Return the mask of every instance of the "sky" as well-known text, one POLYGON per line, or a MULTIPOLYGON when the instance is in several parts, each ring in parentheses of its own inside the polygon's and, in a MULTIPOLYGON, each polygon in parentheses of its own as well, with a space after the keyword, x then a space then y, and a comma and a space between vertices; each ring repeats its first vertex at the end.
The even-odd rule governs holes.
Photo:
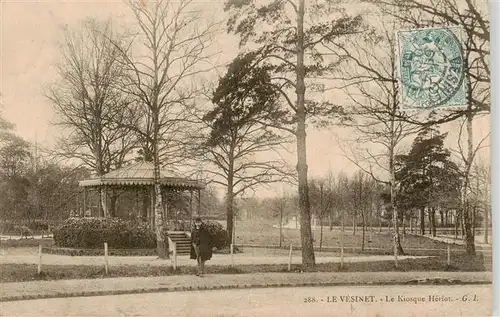
MULTIPOLYGON (((2 116, 16 125, 16 130, 19 135, 32 142, 36 141, 42 146, 50 148, 60 132, 50 124, 54 119, 51 104, 43 95, 48 85, 54 82, 57 78, 56 70, 54 66, 60 57, 59 46, 63 38, 62 27, 76 28, 82 19, 93 17, 99 19, 106 19, 111 17, 121 25, 133 26, 133 16, 123 1, 93 1, 89 0, 71 1, 50 0, 30 1, 20 1, 0 0, 0 100, 2 116)), ((333 131, 309 129, 307 139, 309 171, 311 176, 320 175, 331 169, 335 174, 342 171, 352 174, 357 168, 343 154, 337 143, 333 131)), ((225 59, 229 60, 237 54, 237 39, 226 35, 222 35, 217 39, 219 47, 223 49, 225 59)), ((490 131, 490 118, 487 116, 473 123, 478 140, 490 131)), ((441 128, 450 131, 449 146, 456 146, 457 124, 452 124, 441 128)), ((207 12, 222 11, 222 1, 206 1, 207 12)), ((295 166, 295 154, 287 156, 295 166)), ((489 163, 489 154, 483 150, 483 155, 489 163)), ((342 136, 347 132, 336 129, 336 133, 342 136)), ((277 186, 272 191, 281 192, 281 186, 277 186)))

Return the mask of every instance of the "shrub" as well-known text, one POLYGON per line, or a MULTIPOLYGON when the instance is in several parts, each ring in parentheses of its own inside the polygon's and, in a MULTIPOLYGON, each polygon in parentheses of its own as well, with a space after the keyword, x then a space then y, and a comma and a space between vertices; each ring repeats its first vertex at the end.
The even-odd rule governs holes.
POLYGON ((216 247, 217 249, 221 249, 226 247, 230 245, 230 241, 228 237, 227 230, 218 222, 210 220, 204 220, 203 224, 211 237, 212 242, 212 246, 216 247))
POLYGON ((115 249, 140 248, 147 249, 156 247, 156 240, 154 231, 149 228, 146 223, 141 223, 112 218, 70 218, 54 229, 54 239, 55 245, 59 247, 76 248, 102 248, 104 243, 107 242, 109 247, 115 249))
MULTIPOLYGON (((103 248, 97 249, 88 249, 66 248, 61 248, 49 246, 43 248, 42 253, 62 255, 73 256, 103 256, 104 252, 103 248)), ((108 255, 113 256, 152 256, 156 255, 156 249, 109 249, 108 255)))

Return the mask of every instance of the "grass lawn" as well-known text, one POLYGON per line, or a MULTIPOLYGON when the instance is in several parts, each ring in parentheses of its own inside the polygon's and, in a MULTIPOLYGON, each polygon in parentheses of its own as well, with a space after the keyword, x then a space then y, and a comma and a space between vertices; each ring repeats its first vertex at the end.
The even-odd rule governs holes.
MULTIPOLYGON (((271 245, 279 245, 279 228, 274 228, 272 222, 242 221, 237 221, 235 225, 236 237, 236 244, 271 245)), ((365 247, 368 253, 374 253, 370 249, 384 249, 375 253, 380 254, 388 254, 392 253, 393 238, 392 233, 388 232, 386 227, 381 233, 378 233, 378 228, 373 228, 372 233, 368 228, 365 233, 365 247)), ((402 246, 406 253, 412 255, 417 255, 411 249, 433 249, 446 250, 447 244, 442 242, 436 241, 420 236, 407 234, 404 238, 401 236, 402 246)), ((352 227, 346 226, 344 234, 344 248, 360 249, 362 242, 362 229, 358 227, 354 236, 352 232, 352 227)), ((328 227, 323 227, 323 247, 329 247, 340 248, 341 232, 336 230, 330 231, 328 227)), ((300 230, 294 229, 283 229, 284 240, 283 247, 295 246, 300 246, 300 230)), ((314 247, 319 249, 320 239, 320 228, 318 227, 313 231, 314 247)), ((453 248, 461 248, 458 245, 453 248)))
MULTIPOLYGON (((170 265, 162 267, 138 265, 124 266, 114 266, 109 268, 109 274, 105 275, 103 266, 72 266, 50 265, 43 266, 43 271, 41 275, 37 276, 37 266, 33 264, 0 264, 0 283, 42 280, 85 279, 112 277, 162 276, 195 274, 196 268, 191 266, 180 266, 175 273, 170 265)), ((408 259, 399 261, 399 265, 396 270, 392 261, 346 263, 342 271, 338 263, 331 263, 317 264, 315 269, 307 269, 300 265, 292 265, 292 272, 308 271, 329 272, 365 272, 410 271, 491 271, 491 260, 482 255, 468 256, 461 254, 457 254, 452 257, 452 266, 447 268, 445 257, 437 257, 417 259, 408 259)), ((235 267, 225 266, 211 266, 208 261, 207 274, 241 274, 271 272, 287 272, 287 265, 239 265, 235 267)))

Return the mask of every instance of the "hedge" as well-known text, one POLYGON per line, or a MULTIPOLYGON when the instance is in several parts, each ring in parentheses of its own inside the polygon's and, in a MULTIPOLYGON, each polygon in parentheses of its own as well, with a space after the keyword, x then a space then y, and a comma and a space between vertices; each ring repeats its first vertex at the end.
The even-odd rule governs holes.
MULTIPOLYGON (((107 242, 110 249, 156 249, 156 238, 155 231, 149 228, 148 224, 143 222, 129 221, 113 218, 87 218, 70 218, 54 229, 53 234, 55 246, 62 248, 89 249, 101 249, 104 243, 107 242)), ((202 223, 210 235, 212 242, 212 246, 218 249, 223 249, 230 245, 227 232, 221 224, 215 221, 207 220, 202 223)), ((167 228, 165 228, 164 235, 165 241, 167 234, 167 228)), ((184 230, 189 231, 187 223, 184 230)))
POLYGON ((225 230, 223 226, 218 222, 210 220, 204 220, 203 225, 208 232, 211 237, 212 242, 212 246, 218 248, 216 249, 221 249, 225 248, 229 246, 231 242, 228 237, 227 230, 225 230))
POLYGON ((53 230, 55 245, 59 247, 91 249, 97 248, 101 248, 106 241, 110 249, 152 249, 156 248, 156 237, 154 231, 150 229, 146 223, 142 223, 112 218, 69 218, 62 224, 53 230))
MULTIPOLYGON (((104 256, 104 250, 102 247, 99 249, 89 249, 67 248, 63 248, 53 247, 47 246, 49 247, 43 247, 42 252, 48 254, 62 255, 71 256, 104 256)), ((157 255, 156 249, 109 249, 108 254, 110 256, 153 256, 157 255)))

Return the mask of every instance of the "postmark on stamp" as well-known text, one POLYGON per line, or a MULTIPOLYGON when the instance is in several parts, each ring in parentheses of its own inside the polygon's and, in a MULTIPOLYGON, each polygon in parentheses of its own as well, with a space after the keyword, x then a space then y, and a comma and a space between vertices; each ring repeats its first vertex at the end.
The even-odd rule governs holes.
POLYGON ((445 27, 441 28, 429 28, 397 31, 398 74, 400 83, 401 109, 441 109, 463 107, 467 105, 465 66, 462 43, 462 30, 457 27, 445 27))

